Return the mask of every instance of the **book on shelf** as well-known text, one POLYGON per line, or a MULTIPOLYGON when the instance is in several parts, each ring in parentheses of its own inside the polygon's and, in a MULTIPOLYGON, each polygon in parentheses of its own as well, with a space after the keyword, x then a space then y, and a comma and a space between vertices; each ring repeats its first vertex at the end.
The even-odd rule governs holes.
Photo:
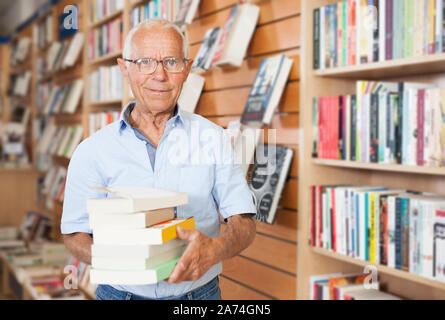
POLYGON ((402 300, 401 298, 391 294, 377 290, 373 289, 362 289, 364 290, 350 291, 346 292, 344 295, 344 300, 402 300))
POLYGON ((213 60, 212 64, 216 66, 228 66, 237 67, 241 66, 257 24, 260 10, 258 6, 248 3, 242 4, 235 4, 232 8, 226 23, 222 30, 222 34, 219 41, 213 60))
POLYGON ((10 123, 14 123, 18 124, 26 130, 29 121, 31 116, 31 109, 28 107, 18 105, 13 107, 11 112, 10 119, 10 123))
POLYGON ((123 37, 123 17, 121 16, 114 20, 97 27, 91 31, 89 36, 88 53, 88 57, 91 61, 107 55, 122 51, 124 38, 123 37))
POLYGON ((270 224, 274 223, 279 201, 281 197, 293 157, 293 150, 286 147, 271 145, 260 145, 250 179, 249 184, 257 210, 256 219, 270 224))
MULTIPOLYGON (((131 28, 144 21, 154 18, 161 18, 165 19, 169 21, 174 21, 175 17, 179 14, 180 6, 180 0, 168 0, 166 1, 149 1, 133 8, 132 9, 130 15, 130 24, 131 28)), ((199 0, 197 1, 199 4, 199 0)))
MULTIPOLYGON (((400 300, 400 298, 390 294, 380 291, 380 282, 375 280, 371 283, 369 283, 366 278, 371 276, 368 274, 361 274, 359 273, 353 274, 331 273, 333 274, 313 275, 309 277, 310 286, 309 300, 348 300, 357 293, 366 292, 374 292, 369 297, 369 301, 372 300, 372 296, 380 296, 384 300, 388 298, 400 300)), ((366 298, 362 300, 368 300, 366 298)))
POLYGON ((71 114, 75 113, 80 103, 82 95, 84 84, 82 79, 78 79, 70 83, 60 86, 54 86, 43 110, 43 114, 48 115, 59 113, 67 113, 71 114))
POLYGON ((28 57, 31 45, 31 39, 28 37, 21 37, 17 42, 12 45, 11 52, 11 65, 14 66, 18 65, 20 63, 24 62, 24 60, 28 57))
POLYGON ((413 1, 397 0, 348 0, 316 8, 313 13, 314 23, 313 42, 314 50, 313 61, 314 69, 323 69, 356 65, 412 57, 419 57, 443 52, 444 48, 444 5, 442 1, 426 0, 413 1))
POLYGON ((157 224, 144 229, 133 229, 129 230, 121 229, 113 229, 97 227, 94 231, 94 243, 97 244, 115 244, 113 245, 122 244, 140 244, 159 245, 176 238, 176 227, 180 227, 184 229, 195 229, 195 222, 193 217, 188 219, 178 218, 157 224))
POLYGON ((212 65, 213 58, 217 48, 222 32, 222 27, 217 27, 215 28, 209 29, 206 33, 203 41, 196 56, 191 70, 195 73, 203 73, 209 70, 212 65))
POLYGON ((259 141, 261 133, 261 131, 259 128, 247 126, 248 125, 241 124, 240 120, 235 120, 228 123, 227 134, 228 134, 234 149, 234 153, 235 163, 239 164, 243 171, 244 175, 247 175, 250 165, 254 163, 255 151, 259 141))
POLYGON ((196 14, 198 6, 199 6, 200 0, 180 0, 180 3, 177 14, 175 16, 175 23, 180 24, 178 25, 189 24, 193 21, 193 19, 196 14))
POLYGON ((402 190, 389 190, 382 188, 343 186, 312 186, 311 193, 310 245, 322 248, 354 258, 420 275, 427 278, 443 281, 443 267, 445 263, 440 250, 443 236, 439 230, 445 221, 444 207, 445 199, 437 195, 427 193, 409 192, 402 190), (440 246, 434 246, 438 241, 440 246), (435 233, 435 228, 439 231, 435 233))
POLYGON ((114 66, 106 67, 99 67, 96 71, 89 74, 88 95, 89 101, 93 103, 98 102, 120 100, 123 98, 123 81, 122 74, 118 65, 114 66))
POLYGON ((117 213, 113 214, 99 213, 95 213, 91 212, 89 216, 90 228, 94 230, 96 226, 106 227, 111 229, 115 228, 122 229, 141 229, 169 220, 174 219, 175 215, 174 208, 172 207, 167 208, 152 210, 144 212, 126 213, 121 214, 117 213))
POLYGON ((110 196, 115 196, 115 197, 88 199, 87 202, 87 211, 92 214, 97 213, 111 214, 118 213, 127 213, 140 212, 179 206, 188 204, 188 198, 187 193, 143 187, 119 186, 111 186, 109 187, 99 187, 94 189, 107 193, 110 196))
POLYGON ((316 157, 322 159, 355 161, 365 163, 379 163, 437 167, 443 165, 444 125, 444 107, 445 90, 428 83, 357 81, 356 86, 356 94, 315 98, 313 106, 313 116, 319 117, 313 121, 313 141, 316 157))
POLYGON ((118 11, 123 9, 125 4, 125 0, 94 0, 90 2, 90 23, 94 23, 103 19, 118 11))
POLYGON ((194 73, 190 73, 186 81, 184 82, 181 94, 178 100, 178 105, 181 109, 191 113, 194 113, 196 107, 199 101, 203 87, 204 89, 205 78, 199 75, 194 73))
POLYGON ((89 133, 90 137, 92 135, 96 132, 108 125, 120 119, 120 112, 118 111, 108 111, 110 112, 90 113, 89 118, 89 133))
POLYGON ((35 36, 36 40, 35 43, 37 43, 37 47, 42 50, 43 49, 52 42, 54 38, 53 15, 49 14, 40 22, 38 24, 36 29, 35 36))
POLYGON ((74 36, 72 40, 71 40, 67 51, 65 55, 64 56, 62 64, 62 68, 66 68, 73 67, 77 62, 79 58, 82 51, 84 39, 84 34, 81 32, 77 32, 74 36))
POLYGON ((258 70, 242 115, 241 120, 242 123, 252 125, 268 125, 279 103, 292 67, 293 60, 289 59, 283 54, 263 59, 258 70))
POLYGON ((29 71, 22 71, 15 79, 14 84, 13 95, 20 96, 26 96, 28 93, 30 83, 31 79, 31 72, 29 71))

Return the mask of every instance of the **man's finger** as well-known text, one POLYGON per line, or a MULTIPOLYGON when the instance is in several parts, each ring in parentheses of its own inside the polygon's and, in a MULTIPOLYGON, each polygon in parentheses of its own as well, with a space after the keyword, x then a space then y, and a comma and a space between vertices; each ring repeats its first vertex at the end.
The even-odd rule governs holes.
POLYGON ((177 233, 177 237, 182 240, 185 240, 189 242, 193 239, 190 238, 192 238, 193 230, 189 230, 181 228, 182 227, 177 226, 176 231, 177 233))
POLYGON ((182 256, 181 258, 178 262, 174 268, 167 281, 168 281, 169 284, 175 283, 182 278, 183 278, 183 274, 185 273, 187 269, 185 265, 183 260, 184 260, 182 256))

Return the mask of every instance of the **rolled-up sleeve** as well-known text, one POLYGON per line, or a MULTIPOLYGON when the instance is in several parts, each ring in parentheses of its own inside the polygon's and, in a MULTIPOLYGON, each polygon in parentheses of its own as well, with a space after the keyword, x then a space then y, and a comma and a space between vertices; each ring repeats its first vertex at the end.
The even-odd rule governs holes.
POLYGON ((232 151, 228 161, 227 160, 220 164, 215 164, 215 179, 212 194, 217 204, 220 213, 224 220, 234 215, 241 214, 249 214, 256 215, 256 208, 254 204, 252 194, 249 188, 240 165, 235 162, 232 151))
POLYGON ((68 168, 63 205, 63 210, 61 222, 61 234, 70 234, 80 232, 93 233, 89 226, 89 216, 86 209, 86 203, 88 198, 100 198, 105 196, 105 193, 92 189, 93 187, 104 186, 104 181, 97 166, 94 155, 95 151, 91 147, 90 141, 87 139, 79 145, 73 155, 68 168))

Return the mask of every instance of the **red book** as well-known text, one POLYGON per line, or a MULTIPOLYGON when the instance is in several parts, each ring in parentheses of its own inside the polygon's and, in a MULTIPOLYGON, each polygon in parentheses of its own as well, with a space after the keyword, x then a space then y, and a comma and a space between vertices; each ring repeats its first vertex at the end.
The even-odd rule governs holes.
POLYGON ((320 186, 318 186, 318 200, 317 198, 318 204, 318 245, 321 249, 323 247, 322 236, 322 229, 323 225, 322 214, 322 192, 324 187, 320 186))
POLYGON ((424 109, 425 93, 425 89, 420 89, 418 92, 417 116, 417 165, 419 166, 423 166, 424 164, 424 109))
POLYGON ((339 150, 338 146, 339 136, 339 98, 338 96, 334 96, 332 97, 331 98, 331 116, 329 120, 332 129, 331 130, 331 155, 330 159, 338 160, 339 158, 339 150))

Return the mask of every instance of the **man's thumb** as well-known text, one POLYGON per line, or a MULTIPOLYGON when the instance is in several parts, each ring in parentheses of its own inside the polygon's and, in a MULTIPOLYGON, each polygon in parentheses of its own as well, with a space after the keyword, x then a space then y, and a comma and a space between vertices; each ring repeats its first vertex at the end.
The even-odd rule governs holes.
POLYGON ((176 229, 177 233, 177 237, 182 240, 188 240, 189 242, 191 234, 191 230, 184 229, 179 226, 178 225, 176 229))

